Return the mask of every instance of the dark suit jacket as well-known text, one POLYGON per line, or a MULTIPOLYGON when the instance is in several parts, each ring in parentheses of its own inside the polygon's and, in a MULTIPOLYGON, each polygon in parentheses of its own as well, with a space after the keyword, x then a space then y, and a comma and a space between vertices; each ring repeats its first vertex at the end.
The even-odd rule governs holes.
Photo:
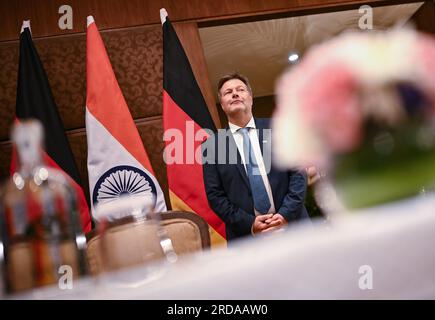
MULTIPOLYGON (((251 228, 255 218, 254 208, 251 190, 245 169, 233 137, 228 127, 225 133, 218 138, 219 134, 210 137, 203 145, 203 157, 208 160, 203 166, 205 188, 210 206, 215 213, 225 222, 227 239, 229 241, 239 237, 251 234, 251 228), (224 156, 218 154, 220 150, 218 140, 222 143, 222 136, 224 136, 226 152, 224 156), (230 149, 236 150, 237 160, 230 162, 230 149)), ((289 223, 293 221, 309 217, 304 204, 307 187, 307 177, 305 171, 281 171, 272 164, 268 177, 272 192, 276 212, 281 213, 289 223)), ((270 119, 255 119, 256 126, 259 131, 259 140, 262 153, 270 152, 271 140, 269 135, 265 142, 263 129, 270 129, 270 119)))

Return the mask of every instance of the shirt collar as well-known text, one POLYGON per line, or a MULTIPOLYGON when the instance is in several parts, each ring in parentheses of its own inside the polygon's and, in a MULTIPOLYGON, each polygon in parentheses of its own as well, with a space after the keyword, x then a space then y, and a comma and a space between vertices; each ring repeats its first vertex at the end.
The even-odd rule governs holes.
MULTIPOLYGON (((228 122, 230 131, 233 133, 233 134, 237 132, 241 127, 234 124, 230 122, 229 123, 228 122)), ((245 127, 252 128, 256 128, 255 122, 253 117, 252 116, 250 120, 245 127)))

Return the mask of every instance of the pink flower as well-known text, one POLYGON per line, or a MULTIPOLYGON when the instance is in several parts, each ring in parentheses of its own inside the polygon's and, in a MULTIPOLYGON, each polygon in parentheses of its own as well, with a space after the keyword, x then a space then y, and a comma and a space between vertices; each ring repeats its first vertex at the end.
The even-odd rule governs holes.
POLYGON ((344 152, 349 151, 356 147, 360 141, 361 137, 361 128, 362 116, 358 101, 358 84, 352 72, 339 62, 335 61, 324 65, 307 81, 313 85, 304 87, 299 93, 302 97, 301 104, 302 113, 310 127, 315 130, 325 144, 329 145, 332 152, 344 152), (322 85, 315 85, 320 78, 322 85))
POLYGON ((300 63, 293 67, 282 76, 277 85, 277 109, 274 115, 274 140, 278 150, 275 155, 276 163, 282 167, 291 167, 310 164, 328 166, 333 155, 339 153, 343 154, 354 150, 360 146, 365 135, 364 128, 369 121, 391 128, 405 125, 409 119, 410 108, 415 104, 414 110, 421 112, 420 119, 435 123, 435 38, 407 29, 385 32, 347 33, 312 48, 307 52, 300 63), (419 96, 423 102, 428 102, 426 106, 418 105, 419 96))
POLYGON ((416 53, 416 59, 419 59, 420 63, 415 66, 418 68, 419 75, 418 77, 422 79, 421 84, 427 94, 427 98, 429 98, 432 108, 433 106, 432 114, 435 115, 435 49, 435 37, 423 34, 420 34, 418 44, 415 49, 416 53))

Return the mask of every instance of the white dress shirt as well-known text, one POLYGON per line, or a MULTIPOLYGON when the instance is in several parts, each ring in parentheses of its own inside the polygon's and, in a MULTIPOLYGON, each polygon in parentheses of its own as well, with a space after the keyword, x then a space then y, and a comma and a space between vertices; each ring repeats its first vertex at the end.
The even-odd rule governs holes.
MULTIPOLYGON (((252 117, 251 119, 245 127, 250 127, 249 134, 251 143, 254 153, 256 159, 259 167, 260 173, 268 195, 271 206, 268 213, 276 213, 271 189, 267 174, 266 173, 265 167, 262 155, 254 118, 252 117)), ((243 134, 238 130, 242 128, 238 126, 229 122, 229 127, 237 146, 239 152, 241 156, 242 164, 243 162, 246 171, 243 143, 243 134)), ((262 214, 254 209, 256 215, 262 214)))

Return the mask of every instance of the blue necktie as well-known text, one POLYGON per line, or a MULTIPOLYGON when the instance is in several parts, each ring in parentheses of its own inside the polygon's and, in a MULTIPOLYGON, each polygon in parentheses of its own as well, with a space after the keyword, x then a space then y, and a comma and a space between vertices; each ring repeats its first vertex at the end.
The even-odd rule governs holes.
POLYGON ((257 211, 264 214, 268 212, 271 206, 271 204, 259 169, 249 135, 249 128, 246 127, 239 129, 243 136, 243 146, 246 169, 248 178, 251 188, 253 198, 254 202, 254 206, 257 211))

